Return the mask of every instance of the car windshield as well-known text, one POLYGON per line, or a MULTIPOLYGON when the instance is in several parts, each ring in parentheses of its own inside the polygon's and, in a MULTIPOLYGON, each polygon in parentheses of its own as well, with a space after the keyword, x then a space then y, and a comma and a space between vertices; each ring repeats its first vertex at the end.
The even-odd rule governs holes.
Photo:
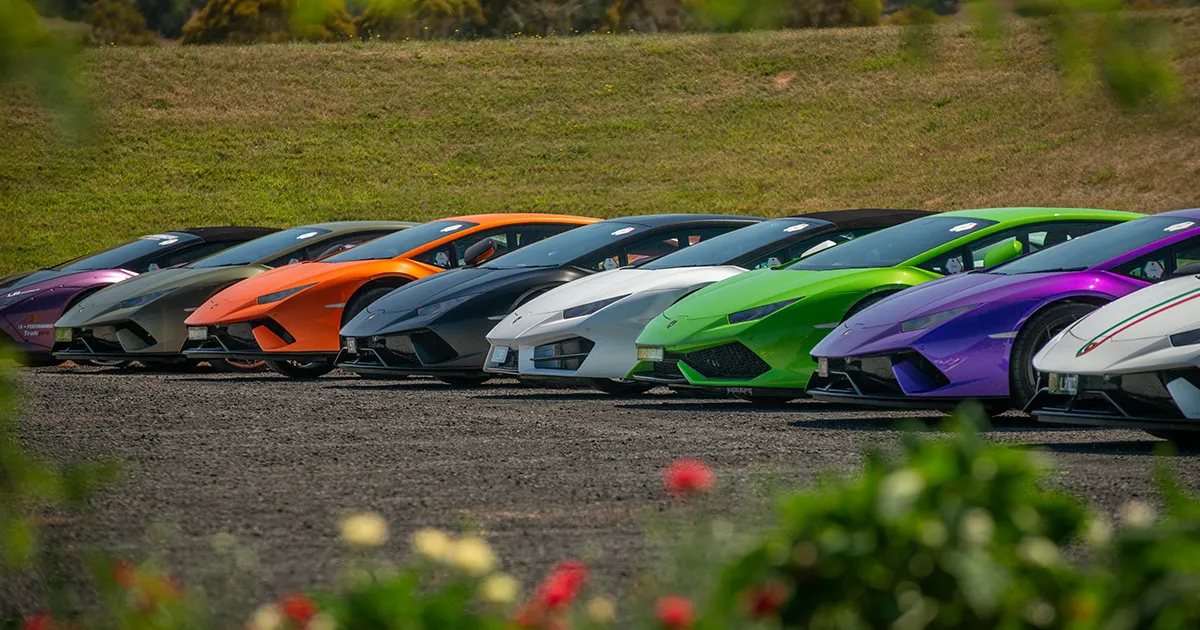
POLYGON ((784 268, 792 270, 830 270, 856 268, 880 268, 896 266, 925 252, 997 223, 997 221, 956 215, 926 217, 866 235, 835 247, 814 254, 784 268))
POLYGON ((120 245, 98 253, 83 257, 58 265, 53 269, 70 272, 77 272, 121 268, 142 258, 178 245, 199 240, 196 235, 184 233, 173 232, 169 233, 148 235, 131 242, 120 245))
POLYGON ((798 237, 803 233, 813 232, 816 227, 830 225, 828 221, 797 218, 784 218, 763 222, 740 228, 719 236, 702 241, 696 244, 656 259, 642 266, 641 269, 661 269, 720 265, 727 264, 759 249, 798 237))
POLYGON ((1183 230, 1195 229, 1198 225, 1197 221, 1180 217, 1152 216, 1114 225, 1073 239, 1013 261, 990 272, 1005 275, 1088 269, 1141 247, 1171 236, 1183 230))
POLYGON ((397 257, 429 243, 478 225, 478 223, 458 220, 445 220, 427 223, 379 238, 345 251, 323 259, 322 262, 335 263, 355 261, 389 259, 397 257))
POLYGON ((225 266, 246 265, 272 256, 313 238, 332 232, 327 229, 308 226, 295 228, 274 233, 245 243, 192 263, 191 268, 209 268, 225 266))
POLYGON ((610 220, 582 226, 532 244, 488 262, 483 267, 490 269, 508 269, 538 267, 548 267, 565 265, 627 238, 632 234, 643 232, 649 229, 645 226, 610 220))

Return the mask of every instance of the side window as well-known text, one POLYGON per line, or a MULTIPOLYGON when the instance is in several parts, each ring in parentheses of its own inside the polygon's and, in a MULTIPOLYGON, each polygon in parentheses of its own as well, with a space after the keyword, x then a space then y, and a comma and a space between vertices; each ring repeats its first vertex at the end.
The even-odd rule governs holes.
POLYGON ((577 226, 572 224, 532 224, 530 225, 521 225, 509 228, 509 237, 511 249, 516 249, 567 231, 577 226))
POLYGON ((451 243, 455 253, 451 258, 455 266, 463 266, 465 262, 465 252, 474 244, 488 238, 494 241, 496 248, 493 258, 498 257, 510 251, 508 244, 508 236, 505 228, 495 228, 497 229, 484 230, 463 236, 451 243))
POLYGON ((453 246, 450 242, 439 247, 427 251, 413 257, 414 260, 444 269, 455 267, 455 260, 453 246))
POLYGON ((235 244, 226 242, 205 243, 201 242, 196 244, 172 251, 141 261, 138 265, 141 269, 132 269, 140 273, 146 271, 169 268, 184 263, 188 263, 215 253, 235 244))
POLYGON ((618 266, 623 266, 636 263, 644 259, 660 257, 728 232, 730 228, 709 227, 711 228, 693 228, 654 235, 624 246, 623 257, 618 266))
POLYGON ((344 234, 313 243, 301 249, 294 250, 267 263, 271 267, 277 267, 306 261, 315 260, 345 250, 362 243, 393 232, 391 230, 381 231, 360 232, 349 234, 344 234))
POLYGON ((764 254, 746 263, 746 268, 755 269, 778 267, 797 259, 851 240, 856 237, 869 232, 871 230, 861 230, 857 231, 844 231, 801 240, 783 246, 764 254))
POLYGON ((950 252, 940 255, 921 264, 921 268, 944 275, 990 268, 1011 260, 1112 225, 1110 222, 1065 222, 1033 223, 986 236, 950 252))
POLYGON ((1167 248, 1163 248, 1128 262, 1113 270, 1117 273, 1146 282, 1154 283, 1169 278, 1179 267, 1192 262, 1200 261, 1200 237, 1193 237, 1167 248))

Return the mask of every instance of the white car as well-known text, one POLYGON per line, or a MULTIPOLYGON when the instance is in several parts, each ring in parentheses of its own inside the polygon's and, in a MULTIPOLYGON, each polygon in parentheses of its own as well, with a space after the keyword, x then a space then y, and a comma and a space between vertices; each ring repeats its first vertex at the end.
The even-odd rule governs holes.
POLYGON ((1032 413, 1045 422, 1140 428, 1153 435, 1182 442, 1200 442, 1200 274, 1200 262, 1180 266, 1174 278, 1130 294, 1099 309, 1059 333, 1034 356, 1033 365, 1040 374, 1041 390, 1028 406, 1032 413))
MULTIPOLYGON (((709 284, 758 267, 777 266, 853 238, 929 214, 925 211, 867 209, 824 212, 772 220, 746 227, 687 247, 668 255, 638 265, 585 277, 551 290, 518 307, 495 326, 487 337, 491 346, 485 368, 488 373, 585 380, 602 390, 613 394, 642 392, 656 384, 625 379, 637 362, 635 340, 645 325, 682 297, 709 284)), ((687 384, 682 377, 672 384, 687 384)))

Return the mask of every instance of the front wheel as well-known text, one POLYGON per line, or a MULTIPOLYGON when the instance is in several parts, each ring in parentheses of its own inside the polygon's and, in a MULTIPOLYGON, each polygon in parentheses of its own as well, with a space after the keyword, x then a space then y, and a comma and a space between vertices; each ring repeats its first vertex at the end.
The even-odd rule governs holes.
POLYGON ((632 396, 642 394, 654 388, 654 384, 637 381, 607 378, 601 379, 591 379, 591 385, 596 389, 611 395, 622 396, 632 396))
POLYGON ((1058 333, 1097 308, 1095 305, 1072 302, 1065 302, 1052 305, 1039 312, 1024 325, 1016 337, 1011 353, 1009 366, 1011 403, 1015 409, 1024 409, 1037 392, 1038 374, 1032 365, 1033 357, 1058 333))
POLYGON ((330 358, 307 362, 271 360, 266 360, 265 364, 273 371, 291 378, 315 378, 325 375, 334 369, 334 359, 330 358))

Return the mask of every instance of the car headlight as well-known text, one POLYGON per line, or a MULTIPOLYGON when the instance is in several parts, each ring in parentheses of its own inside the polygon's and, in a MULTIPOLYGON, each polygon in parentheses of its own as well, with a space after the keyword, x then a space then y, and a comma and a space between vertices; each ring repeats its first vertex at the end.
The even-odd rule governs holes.
POLYGON ((144 305, 161 297, 175 290, 174 288, 169 288, 122 301, 119 305, 120 310, 144 305))
POLYGON ((306 285, 291 288, 264 295, 257 298, 257 304, 262 305, 277 302, 289 297, 306 289, 316 285, 318 283, 311 283, 306 285))
POLYGON ((629 296, 631 294, 626 294, 581 305, 563 310, 563 318, 568 319, 581 317, 593 314, 606 307, 629 296))
POLYGON ((6 307, 25 299, 30 295, 41 291, 41 289, 29 289, 25 290, 19 290, 8 293, 0 297, 0 308, 6 307))
POLYGON ((1194 345, 1200 342, 1200 328, 1173 334, 1169 336, 1170 344, 1176 347, 1194 345))
POLYGON ((480 294, 474 293, 420 307, 416 311, 417 317, 431 317, 443 314, 455 308, 465 302, 480 294))
POLYGON ((904 321, 900 324, 901 332, 909 332, 931 328, 947 321, 980 305, 974 304, 954 308, 924 316, 904 321))
POLYGON ((730 324, 734 324, 761 319, 783 308, 800 300, 803 296, 795 298, 757 307, 736 312, 728 315, 728 320, 730 324))

